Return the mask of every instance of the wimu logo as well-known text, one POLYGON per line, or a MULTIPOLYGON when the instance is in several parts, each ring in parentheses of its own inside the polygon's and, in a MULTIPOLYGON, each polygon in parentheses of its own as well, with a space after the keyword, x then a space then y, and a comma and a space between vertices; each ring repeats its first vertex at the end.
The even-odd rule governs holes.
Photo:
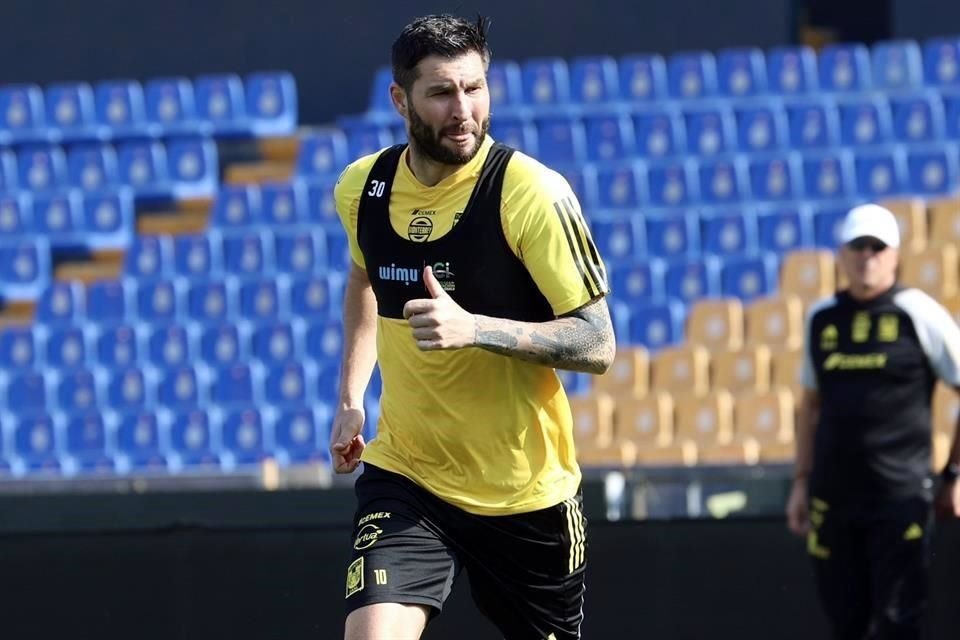
MULTIPOLYGON (((423 278, 423 268, 398 267, 394 262, 387 266, 378 266, 378 275, 380 280, 403 283, 405 287, 416 282, 421 282, 423 278)), ((456 289, 453 280, 454 274, 449 261, 440 261, 431 265, 434 275, 445 290, 450 291, 456 289)))

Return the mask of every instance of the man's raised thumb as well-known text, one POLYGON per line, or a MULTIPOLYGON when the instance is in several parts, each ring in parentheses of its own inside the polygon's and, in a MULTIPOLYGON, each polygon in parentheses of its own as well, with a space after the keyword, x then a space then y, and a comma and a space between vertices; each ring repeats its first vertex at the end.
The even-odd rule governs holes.
POLYGON ((423 276, 424 284, 429 295, 434 299, 446 296, 447 294, 433 273, 432 267, 428 266, 424 268, 423 276))

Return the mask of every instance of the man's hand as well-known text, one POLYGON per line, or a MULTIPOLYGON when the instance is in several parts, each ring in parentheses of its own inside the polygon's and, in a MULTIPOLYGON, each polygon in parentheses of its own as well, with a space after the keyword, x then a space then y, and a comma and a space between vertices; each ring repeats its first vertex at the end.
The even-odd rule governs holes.
POLYGON ((810 531, 809 508, 809 499, 806 479, 798 478, 794 480, 786 508, 786 514, 788 527, 793 534, 803 537, 807 535, 810 531))
POLYGON ((954 481, 950 482, 943 482, 938 491, 935 502, 935 509, 937 517, 942 519, 955 518, 960 518, 960 481, 954 481))
POLYGON ((421 350, 457 349, 474 345, 476 334, 476 322, 474 316, 463 309, 445 292, 433 273, 432 268, 428 266, 424 269, 423 278, 427 291, 431 297, 427 299, 416 299, 408 301, 404 306, 403 315, 413 330, 413 336, 421 350))
POLYGON ((365 442, 361 432, 365 418, 364 409, 341 406, 338 410, 334 418, 331 430, 330 452, 335 473, 352 473, 360 463, 360 457, 365 446, 365 442))

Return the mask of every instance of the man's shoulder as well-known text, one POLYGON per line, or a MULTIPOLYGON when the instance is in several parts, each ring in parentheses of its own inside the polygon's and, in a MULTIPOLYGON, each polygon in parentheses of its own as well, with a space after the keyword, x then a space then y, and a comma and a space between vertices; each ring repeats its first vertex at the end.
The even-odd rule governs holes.
POLYGON ((346 197, 357 197, 362 189, 365 183, 370 171, 377 160, 380 156, 387 148, 385 148, 373 153, 361 157, 355 160, 345 167, 338 178, 336 184, 335 189, 338 199, 346 197))
POLYGON ((505 193, 512 193, 517 195, 540 196, 558 199, 572 194, 572 190, 567 180, 562 174, 520 151, 516 150, 513 154, 507 167, 504 179, 505 193))

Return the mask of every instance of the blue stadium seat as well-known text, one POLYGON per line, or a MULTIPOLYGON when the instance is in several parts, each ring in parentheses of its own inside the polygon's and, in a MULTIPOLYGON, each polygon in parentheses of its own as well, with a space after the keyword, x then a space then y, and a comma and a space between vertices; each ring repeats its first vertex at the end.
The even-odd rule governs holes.
POLYGON ((688 153, 700 157, 711 156, 735 150, 736 132, 736 124, 731 111, 727 107, 706 108, 698 107, 684 111, 684 121, 686 133, 686 148, 688 153))
POLYGON ((290 323, 262 324, 254 330, 251 339, 251 352, 253 356, 266 366, 271 367, 279 366, 297 360, 298 352, 294 329, 290 323))
POLYGON ((668 110, 635 111, 632 116, 633 126, 635 137, 635 149, 638 155, 650 158, 661 158, 673 155, 686 147, 686 137, 682 119, 676 112, 668 110))
POLYGON ((721 95, 737 98, 756 95, 766 91, 766 62, 762 50, 754 48, 740 48, 738 49, 725 49, 720 51, 717 56, 717 65, 718 87, 721 95))
POLYGON ((290 295, 291 311, 293 316, 306 319, 326 318, 331 315, 333 309, 331 287, 328 278, 320 275, 312 277, 298 277, 291 281, 290 295))
POLYGON ((563 176, 573 191, 584 211, 591 211, 599 206, 599 200, 596 165, 586 164, 576 164, 554 165, 554 169, 563 176))
POLYGON ((225 416, 222 425, 222 442, 225 449, 231 454, 236 465, 245 465, 258 463, 267 457, 263 424, 260 411, 253 409, 246 410, 230 413, 225 416))
POLYGON ((168 77, 164 78, 153 78, 147 81, 144 86, 145 110, 146 121, 157 126, 164 136, 181 135, 194 135, 208 132, 210 127, 202 127, 196 115, 193 85, 189 79, 184 77, 168 77))
POLYGON ((687 259, 682 257, 668 262, 664 274, 664 288, 665 296, 671 300, 677 300, 685 304, 691 304, 702 298, 720 295, 720 264, 715 258, 687 259))
POLYGON ((20 148, 17 159, 18 171, 18 184, 22 187, 34 192, 54 191, 68 185, 67 173, 66 158, 61 148, 42 145, 29 145, 20 148))
POLYGON ((338 399, 340 372, 340 361, 332 359, 315 359, 318 368, 317 377, 316 395, 319 401, 326 403, 330 405, 335 405, 338 399))
POLYGON ((47 326, 68 325, 66 326, 77 324, 84 316, 84 288, 77 283, 73 282, 53 282, 42 291, 37 301, 35 316, 36 321, 47 326))
POLYGON ((261 219, 261 193, 259 187, 252 185, 223 185, 215 197, 212 213, 212 224, 218 228, 244 228, 252 225, 261 219))
POLYGON ((44 119, 44 96, 40 87, 30 84, 0 86, 0 145, 5 145, 48 142, 44 119))
MULTIPOLYGON (((8 149, 0 149, 0 196, 7 197, 17 191, 19 182, 16 155, 8 149)), ((6 228, 0 220, 0 231, 4 231, 6 228)))
POLYGON ((295 225, 306 222, 305 215, 307 206, 305 184, 296 180, 286 182, 262 184, 261 189, 261 221, 272 228, 295 225))
POLYGON ((873 85, 879 89, 887 91, 909 89, 923 85, 923 62, 920 47, 916 42, 907 40, 876 42, 872 47, 871 55, 873 68, 873 85))
POLYGON ((892 141, 892 125, 888 100, 881 97, 874 97, 843 101, 839 105, 841 142, 845 145, 858 146, 887 143, 892 141))
POLYGON ((570 90, 572 102, 584 105, 603 105, 617 100, 620 94, 618 85, 619 81, 617 62, 612 56, 581 56, 573 58, 570 67, 570 90))
POLYGON ((772 48, 767 55, 767 70, 768 86, 771 93, 787 96, 805 94, 816 90, 819 86, 816 54, 810 46, 787 46, 772 48))
POLYGON ((652 102, 668 98, 667 68, 664 58, 658 54, 630 54, 621 57, 618 61, 619 73, 619 82, 621 98, 632 103, 652 102))
POLYGON ((175 369, 179 367, 190 366, 195 360, 197 355, 193 346, 194 337, 190 331, 184 326, 172 324, 159 324, 153 331, 148 340, 148 353, 150 362, 161 369, 175 369))
POLYGON ((675 301, 671 300, 657 303, 635 304, 631 309, 631 313, 629 329, 629 343, 643 345, 651 351, 655 351, 676 343, 683 339, 684 335, 683 325, 685 318, 683 305, 675 301))
POLYGON ((183 283, 175 280, 168 280, 140 284, 136 291, 137 304, 136 317, 149 324, 164 324, 172 321, 179 317, 183 307, 182 299, 184 294, 183 289, 183 283))
POLYGON ((294 131, 298 123, 298 104, 296 83, 292 74, 285 72, 262 72, 246 75, 245 80, 246 114, 249 119, 250 129, 255 137, 290 135, 294 131))
POLYGON ((325 237, 324 241, 327 251, 328 265, 331 271, 336 272, 342 272, 349 269, 353 262, 349 250, 349 244, 345 233, 342 227, 330 226, 325 229, 325 237))
POLYGON ((815 207, 812 214, 813 235, 814 245, 819 248, 836 249, 840 244, 840 232, 841 226, 851 206, 847 204, 835 203, 837 204, 827 204, 815 207))
POLYGON ((213 452, 213 438, 209 414, 205 411, 195 410, 174 414, 170 424, 170 447, 180 458, 183 466, 212 466, 219 467, 220 463, 219 457, 213 452))
POLYGON ((643 165, 638 163, 622 163, 617 165, 603 166, 596 170, 596 202, 599 207, 605 209, 635 209, 646 201, 645 189, 646 183, 646 176, 643 165))
POLYGON ((0 237, 7 238, 28 234, 33 227, 33 200, 29 193, 20 192, 15 194, 0 196, 0 237))
POLYGON ((711 205, 729 204, 746 198, 749 193, 749 187, 746 168, 743 157, 731 157, 727 158, 711 159, 701 161, 698 171, 700 200, 706 204, 711 205))
POLYGON ((348 161, 352 162, 360 157, 372 154, 394 143, 393 135, 388 127, 373 122, 357 121, 358 122, 340 123, 347 141, 347 147, 348 161))
POLYGON ((51 328, 46 336, 45 345, 45 361, 47 366, 59 370, 73 369, 87 366, 88 361, 87 336, 82 326, 68 326, 60 328, 51 328))
POLYGON ((602 162, 613 161, 633 155, 633 145, 635 138, 631 120, 619 114, 607 113, 585 115, 584 120, 586 159, 592 162, 602 162))
POLYGON ((55 424, 51 416, 43 413, 26 416, 19 416, 14 426, 14 454, 23 461, 30 471, 59 473, 62 469, 56 454, 59 448, 59 441, 55 424))
POLYGON ((855 192, 855 178, 852 160, 849 151, 837 151, 823 154, 805 154, 802 161, 804 180, 804 194, 806 198, 817 200, 828 200, 852 197, 855 192))
POLYGON ((116 450, 127 457, 132 468, 140 469, 167 470, 168 462, 162 450, 158 420, 155 414, 146 412, 121 414, 116 430, 116 450))
POLYGON ((304 366, 298 363, 288 363, 282 366, 269 369, 266 374, 265 383, 265 400, 268 404, 278 407, 292 408, 308 406, 311 399, 308 395, 308 390, 312 388, 307 370, 304 366))
POLYGON ((246 365, 239 365, 224 369, 213 370, 210 388, 210 397, 211 401, 223 407, 255 406, 261 399, 255 396, 255 389, 259 386, 254 380, 255 374, 252 368, 246 365))
POLYGON ((0 290, 5 301, 16 300, 34 300, 47 285, 51 278, 50 251, 49 245, 45 240, 38 238, 29 241, 16 239, 8 240, 0 237, 0 290))
POLYGON ((69 184, 73 187, 89 191, 94 191, 118 185, 117 157, 112 147, 104 144, 79 144, 70 148, 67 157, 67 168, 69 184))
POLYGON ((609 269, 612 295, 617 299, 624 301, 630 304, 661 299, 664 295, 664 263, 656 258, 617 265, 611 265, 609 269))
POLYGON ((287 231, 274 234, 274 251, 276 258, 276 267, 279 272, 294 275, 309 275, 321 269, 327 262, 322 242, 322 237, 309 231, 287 231))
POLYGON ((212 140, 201 138, 178 138, 169 140, 166 148, 167 174, 171 182, 171 192, 174 198, 180 199, 213 196, 218 192, 219 172, 216 146, 212 140))
POLYGON ((650 215, 645 216, 645 231, 648 255, 668 259, 697 255, 699 251, 700 242, 697 228, 693 216, 681 213, 672 213, 660 216, 650 215))
POLYGON ((775 102, 771 102, 767 104, 736 108, 735 113, 738 147, 741 151, 755 153, 775 150, 785 147, 789 137, 785 112, 780 104, 775 102))
POLYGON ((778 262, 775 255, 765 254, 755 257, 729 256, 724 258, 721 274, 721 292, 723 296, 739 298, 746 303, 775 292, 778 284, 778 262))
POLYGON ((170 187, 167 175, 167 158, 165 148, 159 142, 143 141, 127 141, 117 145, 119 179, 121 183, 134 189, 138 197, 146 198, 165 198, 170 196, 170 187))
POLYGON ((145 410, 149 405, 148 386, 148 379, 143 369, 133 368, 111 371, 107 380, 106 403, 112 410, 124 412, 139 411, 145 410))
POLYGON ((139 361, 140 355, 139 337, 135 327, 128 325, 117 325, 109 327, 99 327, 95 339, 98 365, 112 369, 121 369, 135 365, 139 361))
POLYGON ((907 161, 910 192, 916 195, 941 195, 956 192, 958 182, 958 154, 956 144, 949 143, 923 146, 914 146, 909 149, 907 156, 907 161))
POLYGON ((381 66, 376 69, 371 83, 370 92, 368 100, 367 111, 370 116, 378 116, 382 114, 388 114, 393 111, 393 107, 389 92, 389 88, 393 81, 393 76, 391 66, 381 66))
POLYGON ((756 156, 750 159, 748 169, 750 189, 753 199, 761 201, 787 201, 796 198, 798 194, 798 189, 801 182, 799 160, 795 154, 783 154, 772 156, 756 156))
POLYGON ((523 82, 520 67, 516 62, 508 60, 499 61, 491 62, 487 75, 487 80, 490 96, 490 104, 492 109, 498 109, 514 107, 523 104, 523 82))
POLYGON ((645 253, 642 238, 642 232, 633 217, 601 218, 595 217, 590 220, 591 233, 601 256, 609 264, 617 264, 630 263, 645 253))
POLYGON ((84 369, 79 369, 69 372, 60 372, 55 381, 57 392, 57 405, 60 410, 68 413, 89 412, 100 406, 99 385, 92 371, 84 369))
POLYGON ((332 226, 336 226, 340 224, 334 200, 334 190, 335 182, 331 180, 311 180, 307 185, 307 208, 309 222, 332 226))
POLYGON ((21 371, 34 369, 37 363, 37 346, 34 333, 30 328, 25 327, 7 326, 0 329, 0 371, 21 371))
POLYGON ((667 82, 670 96, 677 99, 692 100, 715 95, 717 91, 717 83, 716 62, 712 53, 705 51, 693 51, 677 53, 670 55, 667 61, 667 82))
POLYGON ((307 176, 336 176, 341 172, 350 160, 348 156, 347 140, 342 131, 336 129, 328 128, 309 132, 300 137, 299 147, 297 159, 297 174, 307 176))
POLYGON ((84 239, 84 243, 90 250, 115 250, 128 248, 133 240, 134 234, 135 214, 133 192, 127 188, 119 189, 84 195, 82 199, 82 210, 81 229, 84 239))
POLYGON ((190 319, 201 322, 210 323, 225 321, 233 315, 236 309, 233 289, 223 281, 198 281, 191 284, 187 294, 187 308, 190 319))
POLYGON ((591 387, 591 375, 567 370, 558 370, 557 374, 566 393, 570 397, 582 396, 588 393, 591 387))
POLYGON ((943 101, 938 93, 925 93, 923 94, 896 95, 890 96, 890 103, 892 118, 893 135, 899 141, 910 143, 934 142, 943 139, 945 134, 945 126, 943 101))
POLYGON ((314 412, 307 408, 299 408, 280 412, 276 417, 274 428, 275 447, 286 456, 288 461, 293 463, 322 460, 327 458, 324 453, 326 442, 322 432, 321 424, 314 412))
POLYGON ((497 141, 535 157, 538 153, 537 138, 537 130, 530 120, 518 115, 499 115, 491 120, 490 130, 491 136, 497 141))
POLYGON ((234 74, 220 74, 218 75, 204 75, 196 78, 194 82, 195 106, 198 120, 211 127, 214 135, 220 137, 234 137, 250 135, 250 127, 246 115, 245 96, 243 82, 239 76, 234 74))
POLYGON ((835 103, 831 99, 822 99, 815 101, 807 101, 791 103, 786 106, 789 134, 790 147, 797 149, 823 149, 840 144, 840 127, 839 112, 835 103))
POLYGON ((33 415, 45 411, 48 406, 48 387, 47 380, 42 373, 35 371, 26 371, 9 376, 6 385, 6 409, 15 415, 33 415))
POLYGON ((56 129, 55 139, 67 144, 95 141, 105 138, 107 134, 96 122, 95 101, 92 87, 83 81, 76 83, 59 83, 49 85, 45 91, 46 119, 47 126, 56 129))
POLYGON ((521 64, 521 74, 524 103, 529 106, 540 107, 548 107, 560 104, 564 104, 570 102, 570 85, 569 73, 565 59, 557 57, 537 57, 524 60, 521 64))
POLYGON ((698 200, 697 181, 693 163, 689 161, 678 160, 676 161, 665 161, 649 164, 647 172, 648 184, 646 189, 650 203, 657 207, 668 208, 681 207, 698 200))
POLYGON ((813 242, 810 214, 807 209, 800 207, 771 208, 759 210, 757 214, 758 240, 758 247, 760 251, 781 254, 797 249, 812 246, 813 242))
POLYGON ((106 128, 111 138, 143 138, 155 136, 158 132, 156 128, 148 126, 146 121, 143 90, 138 82, 131 80, 113 80, 97 83, 94 88, 96 121, 98 125, 106 128))
POLYGON ((700 232, 702 252, 707 255, 714 255, 723 257, 745 255, 751 255, 756 252, 757 234, 756 221, 753 211, 746 209, 728 210, 705 210, 700 217, 700 232))
POLYGON ((50 193, 35 197, 33 207, 33 231, 37 236, 46 238, 50 244, 51 249, 55 251, 64 248, 76 247, 83 241, 79 236, 81 201, 79 192, 66 192, 50 193))
POLYGON ((342 327, 339 321, 332 320, 325 323, 316 322, 308 327, 304 343, 306 356, 320 362, 325 361, 339 361, 342 353, 342 327))
MULTIPOLYGON (((960 94, 943 92, 942 97, 944 103, 945 119, 945 139, 952 140, 960 139, 960 94)), ((2 215, 2 208, 0 208, 0 215, 2 215)), ((0 221, 0 227, 2 227, 2 221, 0 221)))
POLYGON ((579 122, 561 114, 562 115, 542 115, 535 118, 534 123, 537 131, 539 159, 548 164, 569 163, 582 161, 586 156, 586 143, 583 125, 579 122))
POLYGON ((203 399, 200 394, 201 384, 200 375, 196 367, 184 367, 177 369, 167 370, 161 374, 157 391, 157 401, 160 406, 175 410, 187 410, 199 407, 203 399))
POLYGON ((855 166, 857 190, 858 195, 873 200, 896 196, 905 193, 908 188, 908 175, 906 157, 902 149, 897 147, 882 147, 875 150, 862 150, 857 152, 854 162, 855 166))
POLYGON ((818 60, 819 70, 820 89, 827 92, 847 93, 868 90, 871 86, 872 74, 869 51, 864 44, 828 44, 820 51, 818 60))
POLYGON ((67 453, 75 457, 85 459, 87 470, 94 466, 89 464, 92 458, 106 458, 107 432, 102 415, 93 411, 86 411, 67 417, 65 431, 65 448, 67 453))
POLYGON ((269 321, 275 319, 286 311, 285 288, 273 279, 243 281, 239 287, 240 313, 243 318, 258 321, 269 321))
POLYGON ((954 88, 960 86, 960 38, 954 37, 950 38, 933 38, 924 43, 923 52, 924 82, 930 86, 949 87, 954 88))
POLYGON ((170 236, 158 235, 146 235, 136 234, 124 258, 123 273, 133 277, 140 282, 148 282, 164 279, 172 274, 173 254, 172 240, 170 236))
POLYGON ((87 289, 87 308, 96 310, 90 317, 102 323, 121 322, 126 317, 128 308, 132 309, 133 302, 130 298, 131 291, 123 280, 104 280, 91 283, 87 289))
POLYGON ((173 250, 173 263, 175 274, 193 279, 200 278, 220 271, 222 267, 219 236, 208 232, 204 234, 186 235, 179 235, 174 237, 173 250))
POLYGON ((203 328, 200 338, 200 357, 207 364, 214 367, 226 367, 239 364, 246 355, 242 349, 241 334, 236 324, 228 324, 210 325, 203 328))

